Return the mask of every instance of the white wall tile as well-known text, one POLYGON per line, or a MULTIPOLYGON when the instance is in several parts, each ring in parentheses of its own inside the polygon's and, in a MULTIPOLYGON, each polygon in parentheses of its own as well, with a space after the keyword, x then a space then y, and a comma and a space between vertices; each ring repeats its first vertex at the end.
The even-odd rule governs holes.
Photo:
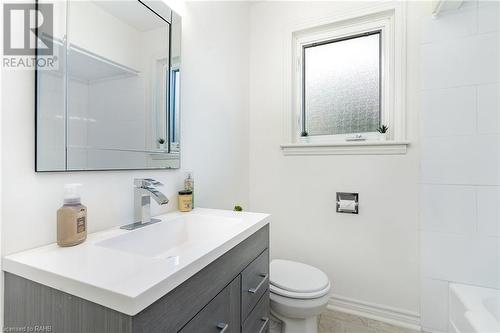
POLYGON ((422 72, 421 79, 422 89, 442 88, 467 85, 490 83, 496 82, 498 78, 498 50, 497 46, 498 42, 496 33, 490 33, 486 34, 476 35, 459 39, 447 40, 443 42, 427 44, 422 45, 422 59, 421 66, 422 72))
POLYGON ((491 5, 492 3, 497 1, 499 0, 473 0, 478 4, 476 5, 480 8, 482 7, 491 5))
MULTIPOLYGON (((144 96, 148 95, 144 91, 146 85, 143 78, 139 76, 99 82, 91 84, 89 88, 89 117, 97 121, 89 123, 88 127, 89 145, 100 148, 104 141, 107 147, 114 147, 132 149, 147 149, 147 139, 151 139, 152 134, 147 132, 148 128, 148 119, 151 115, 144 116, 148 109, 144 96)), ((117 159, 121 157, 121 154, 116 154, 117 159)))
POLYGON ((433 42, 475 34, 477 30, 477 23, 476 6, 471 6, 466 9, 455 11, 445 12, 437 19, 429 15, 424 21, 422 35, 422 43, 426 43, 433 42))
POLYGON ((478 32, 481 33, 496 31, 498 31, 499 19, 499 3, 496 1, 481 1, 481 5, 478 9, 478 32))
POLYGON ((421 65, 422 108, 421 113, 421 182, 443 185, 421 184, 421 210, 421 272, 423 277, 421 292, 421 322, 424 330, 448 332, 448 281, 500 288, 500 187, 494 186, 499 184, 499 125, 498 48, 499 3, 495 1, 466 1, 458 10, 444 13, 436 21, 424 19, 422 32, 421 65))
POLYGON ((478 229, 481 234, 487 236, 495 236, 500 237, 500 216, 499 212, 500 206, 500 187, 478 187, 477 190, 478 224, 478 229))
POLYGON ((65 163, 65 129, 66 131, 64 116, 65 100, 62 94, 64 85, 63 78, 52 74, 48 71, 40 71, 38 75, 40 80, 40 84, 47 93, 38 95, 38 105, 37 120, 40 128, 50 129, 50 131, 43 131, 39 130, 37 133, 37 150, 39 154, 48 157, 43 161, 38 161, 38 167, 42 170, 60 170, 64 169, 65 163))
POLYGON ((499 123, 500 118, 498 116, 500 110, 499 105, 500 92, 498 84, 490 84, 488 85, 481 85, 477 87, 477 95, 478 133, 485 134, 498 133, 500 128, 499 123))
POLYGON ((421 232, 421 247, 422 275, 424 277, 496 288, 500 288, 499 278, 498 239, 493 237, 483 237, 476 235, 467 235, 451 234, 435 232, 421 232))
POLYGON ((67 136, 68 145, 73 146, 86 146, 88 134, 87 127, 88 123, 87 120, 89 108, 89 88, 88 84, 73 80, 69 80, 68 84, 69 86, 67 102, 68 104, 68 138, 67 136))
POLYGON ((427 136, 463 135, 475 133, 476 95, 476 88, 472 86, 462 87, 446 89, 428 90, 422 92, 421 119, 421 136, 427 136))
POLYGON ((88 162, 87 156, 88 154, 86 150, 80 149, 73 147, 68 147, 67 152, 67 167, 70 169, 82 169, 86 167, 87 165, 87 160, 88 162))
POLYGON ((499 184, 498 159, 499 138, 495 135, 483 135, 478 136, 441 137, 425 138, 421 139, 421 180, 424 183, 443 184, 467 184, 490 185, 499 184))
POLYGON ((474 232, 476 223, 475 192, 474 188, 469 186, 441 185, 421 185, 421 222, 420 226, 422 230, 429 231, 437 231, 459 233, 467 233, 474 232))
POLYGON ((447 281, 443 281, 425 278, 423 278, 421 288, 421 325, 424 330, 432 332, 448 332, 448 301, 449 285, 447 281))

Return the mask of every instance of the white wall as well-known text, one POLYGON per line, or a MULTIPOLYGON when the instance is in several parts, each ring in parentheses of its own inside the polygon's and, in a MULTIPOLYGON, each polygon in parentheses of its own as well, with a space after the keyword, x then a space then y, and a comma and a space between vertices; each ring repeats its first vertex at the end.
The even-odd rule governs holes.
POLYGON ((187 19, 183 18, 183 36, 181 89, 183 96, 181 109, 193 112, 182 112, 181 123, 190 125, 188 129, 181 133, 181 140, 187 148, 183 150, 185 163, 194 170, 198 189, 195 200, 207 207, 223 207, 232 209, 235 203, 240 203, 244 208, 248 207, 249 186, 248 181, 249 160, 248 151, 248 75, 249 50, 248 31, 248 3, 238 2, 188 2, 188 9, 191 14, 187 19))
POLYGON ((500 189, 499 164, 500 132, 499 103, 500 93, 498 84, 499 74, 499 36, 498 31, 500 6, 498 2, 474 2, 467 2, 458 10, 445 13, 437 19, 424 18, 421 45, 422 62, 421 67, 421 153, 420 194, 421 207, 420 226, 421 232, 422 326, 430 332, 448 332, 448 282, 456 282, 489 287, 500 288, 500 189))
POLYGON ((183 186, 184 170, 194 170, 197 205, 218 208, 231 208, 235 203, 248 204, 248 28, 248 5, 243 3, 189 3, 183 15, 182 74, 182 171, 168 171, 34 173, 34 75, 32 71, 12 70, 2 72, 2 176, 4 180, 2 187, 2 253, 7 254, 53 242, 56 237, 56 211, 61 204, 63 183, 83 182, 83 201, 88 207, 88 225, 91 232, 126 223, 133 215, 133 190, 132 183, 134 177, 154 177, 165 183, 163 190, 172 201, 166 207, 154 208, 154 213, 176 209, 176 192, 183 186))
POLYGON ((283 113, 292 111, 284 109, 284 77, 289 68, 283 67, 285 35, 287 27, 307 22, 336 16, 346 11, 352 12, 368 3, 358 2, 262 2, 251 6, 250 59, 250 205, 252 210, 268 212, 273 215, 271 227, 271 253, 273 258, 284 258, 301 261, 317 266, 327 273, 333 283, 333 303, 338 296, 360 301, 384 309, 400 311, 418 321, 419 303, 419 267, 417 203, 418 195, 418 144, 417 123, 418 101, 418 26, 413 18, 429 14, 426 4, 412 4, 408 10, 408 77, 407 136, 411 144, 406 155, 380 156, 284 156, 280 150, 282 141, 283 113), (337 191, 360 192, 360 215, 339 214, 335 213, 335 195, 337 191))

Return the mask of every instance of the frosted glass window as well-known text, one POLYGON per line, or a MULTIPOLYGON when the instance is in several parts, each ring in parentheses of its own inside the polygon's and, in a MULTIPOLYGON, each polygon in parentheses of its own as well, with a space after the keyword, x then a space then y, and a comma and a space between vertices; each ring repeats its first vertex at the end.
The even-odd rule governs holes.
POLYGON ((381 33, 378 31, 363 35, 304 46, 303 52, 303 80, 303 135, 332 135, 371 132, 375 132, 380 125, 381 101, 381 83, 380 46, 381 33))

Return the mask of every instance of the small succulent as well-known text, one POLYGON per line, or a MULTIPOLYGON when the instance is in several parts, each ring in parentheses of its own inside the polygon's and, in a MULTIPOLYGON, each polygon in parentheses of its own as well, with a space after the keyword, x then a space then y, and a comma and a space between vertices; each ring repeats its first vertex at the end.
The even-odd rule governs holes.
POLYGON ((234 211, 238 211, 239 212, 243 211, 243 208, 241 206, 237 205, 234 207, 234 211))
POLYGON ((377 128, 377 130, 378 132, 384 134, 385 132, 386 134, 389 128, 385 125, 381 125, 381 126, 377 128))
POLYGON ((158 141, 159 144, 163 144, 167 141, 163 138, 159 138, 158 141))

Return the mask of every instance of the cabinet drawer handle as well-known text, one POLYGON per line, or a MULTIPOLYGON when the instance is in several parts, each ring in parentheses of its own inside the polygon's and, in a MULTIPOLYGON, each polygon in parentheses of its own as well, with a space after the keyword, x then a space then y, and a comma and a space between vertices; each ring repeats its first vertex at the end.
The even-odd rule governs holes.
POLYGON ((256 287, 252 288, 251 288, 247 291, 254 294, 261 288, 264 283, 268 278, 269 274, 260 274, 260 277, 264 278, 260 281, 260 282, 256 287))
POLYGON ((229 327, 229 324, 228 324, 221 322, 217 324, 217 328, 220 329, 220 333, 223 333, 227 331, 229 327))
POLYGON ((270 319, 268 318, 270 317, 262 317, 261 320, 262 321, 264 322, 261 328, 258 333, 260 333, 264 332, 265 329, 270 319))

